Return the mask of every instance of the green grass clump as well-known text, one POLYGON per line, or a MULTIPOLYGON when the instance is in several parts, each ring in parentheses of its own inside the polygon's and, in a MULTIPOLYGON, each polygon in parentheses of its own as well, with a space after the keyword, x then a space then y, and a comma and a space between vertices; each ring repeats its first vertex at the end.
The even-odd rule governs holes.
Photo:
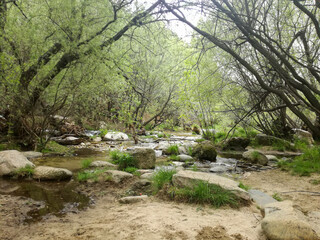
POLYGON ((209 140, 210 141, 215 142, 216 138, 216 133, 214 131, 206 130, 204 132, 203 130, 202 136, 205 140, 209 140))
POLYGON ((173 175, 176 173, 176 170, 170 170, 160 169, 160 170, 156 172, 153 176, 152 181, 152 183, 155 193, 162 189, 165 184, 171 183, 173 175))
POLYGON ((275 200, 279 201, 283 201, 283 200, 279 195, 278 193, 274 193, 272 196, 275 200))
POLYGON ((25 166, 27 167, 21 168, 19 169, 14 172, 14 176, 18 177, 22 177, 22 178, 26 177, 30 177, 32 176, 34 172, 34 168, 32 166, 28 165, 25 166))
POLYGON ((314 180, 310 180, 310 183, 314 185, 319 185, 320 183, 320 179, 312 179, 314 180))
POLYGON ((282 170, 286 170, 291 172, 292 174, 296 174, 300 176, 310 176, 312 172, 313 173, 320 173, 320 146, 316 146, 305 150, 305 152, 300 156, 295 158, 292 162, 286 161, 280 161, 279 160, 278 165, 282 170))
POLYGON ((179 150, 177 145, 171 145, 171 147, 170 145, 166 151, 168 154, 173 155, 178 155, 179 154, 179 150))
POLYGON ((169 159, 172 161, 179 161, 179 157, 176 155, 170 155, 169 159))
POLYGON ((81 164, 83 169, 85 169, 89 168, 89 167, 93 160, 91 159, 85 159, 83 160, 82 160, 81 164))
MULTIPOLYGON (((96 169, 98 170, 88 171, 84 171, 78 172, 77 176, 77 180, 80 182, 84 182, 89 180, 93 180, 93 181, 97 182, 99 177, 105 170, 106 169, 96 169)), ((107 180, 109 179, 104 179, 107 180)))
POLYGON ((295 149, 304 151, 305 150, 309 147, 309 143, 305 140, 301 139, 295 139, 294 142, 295 149))
POLYGON ((239 207, 239 198, 235 194, 230 191, 225 189, 218 185, 212 184, 207 183, 209 182, 203 181, 199 181, 191 188, 171 188, 171 195, 176 199, 180 200, 184 200, 190 203, 198 203, 202 204, 206 203, 218 208, 222 206, 228 205, 232 207, 239 207))
POLYGON ((284 140, 278 139, 280 140, 274 140, 272 144, 272 146, 273 150, 282 151, 294 151, 296 150, 295 145, 292 145, 288 142, 284 140))
POLYGON ((102 139, 108 132, 108 130, 106 129, 99 129, 100 132, 99 135, 102 139))
POLYGON ((238 186, 240 188, 246 191, 247 191, 251 188, 249 186, 245 185, 241 182, 240 182, 238 186))
POLYGON ((254 151, 251 153, 251 158, 252 156, 253 160, 258 160, 261 154, 262 153, 257 152, 259 151, 254 151))
POLYGON ((137 168, 135 167, 127 167, 123 170, 126 172, 133 174, 137 171, 137 168))
POLYGON ((110 155, 114 164, 118 164, 118 169, 120 170, 124 170, 129 167, 133 167, 138 168, 136 160, 129 154, 127 153, 121 152, 117 150, 110 152, 110 155))

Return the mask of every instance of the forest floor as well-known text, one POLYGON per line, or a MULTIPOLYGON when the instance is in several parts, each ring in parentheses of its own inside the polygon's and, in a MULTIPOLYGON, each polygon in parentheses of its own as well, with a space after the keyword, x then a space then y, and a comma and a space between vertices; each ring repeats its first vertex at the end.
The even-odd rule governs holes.
MULTIPOLYGON (((121 204, 116 201, 119 194, 125 188, 119 189, 97 185, 91 190, 100 195, 95 204, 86 210, 75 213, 69 213, 62 217, 51 216, 38 222, 29 224, 23 223, 24 215, 35 203, 31 201, 27 204, 24 198, 5 195, 0 195, 0 239, 31 239, 35 240, 46 239, 139 239, 173 239, 194 239, 199 240, 203 239, 244 240, 265 240, 261 230, 261 224, 262 216, 259 209, 253 204, 249 207, 243 207, 239 209, 224 208, 216 209, 208 206, 185 204, 161 200, 155 197, 150 198, 147 202, 132 204, 121 204)), ((306 214, 314 214, 311 223, 320 236, 320 196, 309 192, 320 192, 320 185, 312 184, 313 180, 319 180, 319 174, 312 177, 303 177, 293 176, 286 172, 278 170, 270 170, 262 172, 251 172, 242 182, 252 188, 261 190, 272 195, 276 193, 283 199, 289 199, 293 201, 294 205, 306 214), (293 191, 309 191, 307 192, 291 192, 293 191)))

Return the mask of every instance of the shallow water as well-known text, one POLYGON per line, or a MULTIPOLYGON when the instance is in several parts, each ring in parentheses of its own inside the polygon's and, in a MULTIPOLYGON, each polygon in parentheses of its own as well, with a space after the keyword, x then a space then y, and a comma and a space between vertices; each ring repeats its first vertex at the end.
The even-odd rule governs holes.
POLYGON ((73 172, 78 170, 81 169, 83 161, 89 159, 93 161, 106 161, 110 159, 109 155, 107 152, 103 152, 95 151, 91 149, 83 148, 75 150, 75 156, 61 156, 45 157, 36 159, 32 162, 37 166, 48 166, 61 168, 65 168, 73 172))
POLYGON ((72 182, 40 182, 24 180, 20 181, 5 179, 0 179, 0 194, 4 194, 9 195, 26 197, 38 202, 37 206, 27 213, 28 217, 25 221, 28 222, 33 222, 40 221, 45 215, 52 214, 57 216, 61 216, 68 212, 77 212, 89 206, 90 202, 90 198, 82 194, 75 191, 76 183, 72 182))

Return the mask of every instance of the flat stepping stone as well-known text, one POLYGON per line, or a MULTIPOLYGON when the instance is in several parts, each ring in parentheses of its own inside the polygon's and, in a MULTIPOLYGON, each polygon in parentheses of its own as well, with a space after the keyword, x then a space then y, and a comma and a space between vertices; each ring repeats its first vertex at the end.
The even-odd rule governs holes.
POLYGON ((91 165, 88 166, 93 167, 117 167, 117 165, 115 165, 109 162, 105 161, 95 161, 89 164, 91 165))
POLYGON ((253 190, 248 190, 249 195, 252 200, 261 208, 263 208, 268 204, 272 203, 277 202, 276 200, 267 194, 258 190, 251 189, 253 190))

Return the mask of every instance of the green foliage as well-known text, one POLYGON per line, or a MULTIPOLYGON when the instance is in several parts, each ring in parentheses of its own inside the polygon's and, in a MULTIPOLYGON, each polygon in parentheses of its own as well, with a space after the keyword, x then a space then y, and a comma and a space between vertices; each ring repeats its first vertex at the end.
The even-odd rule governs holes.
POLYGON ((162 133, 158 133, 160 134, 157 134, 158 138, 164 138, 165 136, 166 135, 162 133))
POLYGON ((179 153, 179 149, 178 145, 171 145, 167 148, 166 152, 171 155, 178 155, 179 153))
POLYGON ((240 182, 238 186, 240 188, 246 191, 247 191, 251 188, 249 186, 245 185, 241 182, 240 182))
POLYGON ((191 188, 171 188, 170 193, 174 198, 180 200, 184 200, 190 203, 198 203, 205 204, 203 203, 209 204, 217 208, 223 206, 228 205, 232 207, 239 207, 239 198, 235 194, 230 191, 225 189, 218 185, 212 184, 207 183, 209 182, 203 181, 199 181, 191 188))
POLYGON ((187 150, 188 155, 191 156, 192 156, 193 152, 193 148, 192 147, 188 147, 187 150))
POLYGON ((118 151, 119 150, 115 150, 110 152, 110 155, 114 164, 118 164, 118 169, 120 170, 124 170, 129 167, 133 167, 135 168, 137 167, 137 163, 136 161, 130 154, 118 151))
POLYGON ((21 168, 19 169, 14 172, 14 176, 18 177, 22 177, 22 178, 26 177, 30 177, 32 176, 34 172, 34 168, 32 166, 28 165, 25 166, 27 167, 21 168))
POLYGON ((10 142, 6 143, 0 144, 0 151, 9 150, 16 150, 20 151, 21 150, 20 145, 19 147, 16 143, 12 142, 10 142))
POLYGON ((191 170, 194 171, 199 171, 199 170, 198 166, 194 164, 193 166, 192 164, 191 170))
POLYGON ((278 165, 282 170, 286 170, 291 172, 292 174, 296 174, 300 176, 310 176, 312 172, 313 173, 320 173, 320 148, 319 146, 315 146, 313 147, 305 150, 305 151, 301 156, 297 157, 292 161, 280 161, 279 160, 278 165))
POLYGON ((172 161, 179 161, 179 157, 178 156, 173 154, 174 155, 170 155, 169 159, 172 161))
POLYGON ((152 178, 152 185, 154 189, 155 193, 162 189, 165 184, 167 184, 171 183, 173 175, 176 173, 176 170, 171 170, 161 169, 155 173, 152 178))
POLYGON ((273 149, 279 151, 294 151, 296 150, 295 145, 292 145, 288 142, 284 140, 279 140, 281 139, 273 141, 272 146, 273 149))
POLYGON ((216 133, 215 136, 215 142, 218 143, 225 139, 225 138, 227 134, 227 133, 223 131, 220 131, 216 133))
POLYGON ((215 137, 216 139, 215 135, 215 132, 213 131, 209 131, 212 129, 207 129, 209 130, 204 130, 202 133, 202 137, 206 140, 208 140, 214 142, 215 142, 215 137))
POLYGON ((106 129, 99 129, 100 132, 99 135, 102 139, 108 132, 108 130, 106 129))
POLYGON ((123 170, 126 172, 133 174, 137 171, 137 168, 135 167, 127 167, 123 170))
POLYGON ((294 143, 295 149, 304 151, 305 150, 309 147, 309 145, 307 141, 303 139, 300 139, 296 138, 298 139, 294 139, 294 143))
POLYGON ((275 200, 279 201, 283 201, 281 197, 280 197, 278 193, 274 193, 272 196, 275 200))
POLYGON ((196 139, 195 142, 199 143, 207 140, 204 139, 202 138, 200 139, 196 139))
POLYGON ((93 160, 91 159, 86 159, 82 160, 81 164, 83 169, 89 168, 89 167, 93 160))

